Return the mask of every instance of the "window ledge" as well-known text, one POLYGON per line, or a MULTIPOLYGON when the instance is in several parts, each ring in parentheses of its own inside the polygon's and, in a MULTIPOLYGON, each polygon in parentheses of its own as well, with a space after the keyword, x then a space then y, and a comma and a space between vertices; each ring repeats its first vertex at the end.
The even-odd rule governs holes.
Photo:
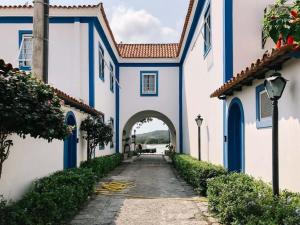
POLYGON ((30 67, 25 66, 21 66, 18 68, 22 71, 30 71, 33 69, 30 67))
POLYGON ((269 119, 260 120, 262 121, 256 120, 256 127, 257 129, 270 128, 272 127, 272 118, 267 118, 269 119))

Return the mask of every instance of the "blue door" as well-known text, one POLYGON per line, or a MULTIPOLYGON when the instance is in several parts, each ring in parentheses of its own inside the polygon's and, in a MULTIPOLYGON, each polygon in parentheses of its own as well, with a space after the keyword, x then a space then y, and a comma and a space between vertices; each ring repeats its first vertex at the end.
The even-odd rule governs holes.
POLYGON ((239 99, 234 99, 231 103, 229 108, 228 127, 228 170, 232 172, 243 172, 244 170, 244 159, 243 161, 244 155, 244 115, 242 105, 239 99))
MULTIPOLYGON (((72 133, 64 142, 64 169, 66 169, 73 168, 77 166, 77 129, 75 128, 72 133)), ((75 116, 72 112, 68 112, 66 118, 66 124, 72 126, 76 127, 76 121, 75 116)))

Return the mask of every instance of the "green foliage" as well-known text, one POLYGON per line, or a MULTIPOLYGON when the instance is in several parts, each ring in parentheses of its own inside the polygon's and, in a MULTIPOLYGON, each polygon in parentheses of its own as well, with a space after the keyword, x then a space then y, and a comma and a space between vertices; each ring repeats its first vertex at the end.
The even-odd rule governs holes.
POLYGON ((0 199, 0 225, 50 225, 67 224, 74 215, 76 215, 88 198, 93 192, 96 181, 121 163, 121 155, 116 153, 116 155, 101 157, 94 159, 88 162, 83 162, 80 168, 60 171, 39 180, 34 183, 31 189, 20 201, 7 205, 6 201, 0 199))
POLYGON ((276 43, 281 38, 286 44, 288 36, 292 36, 296 42, 300 43, 300 25, 299 21, 300 5, 300 0, 295 0, 292 5, 288 5, 286 0, 277 0, 274 6, 270 7, 270 8, 265 15, 264 20, 264 25, 263 29, 265 38, 269 37, 276 43), (295 11, 294 12, 299 15, 295 18, 291 12, 291 11, 295 11))
POLYGON ((43 138, 49 141, 56 139, 64 139, 69 133, 68 127, 64 122, 64 115, 61 107, 60 100, 56 95, 51 87, 47 85, 30 75, 26 75, 19 72, 9 72, 4 74, 0 74, 0 132, 9 134, 16 133, 25 139, 25 135, 29 135, 35 138, 43 138))
POLYGON ((300 197, 299 195, 286 192, 283 192, 279 198, 274 198, 273 196, 271 187, 265 183, 261 181, 244 174, 239 174, 233 173, 233 174, 217 177, 208 181, 208 190, 209 206, 210 210, 218 216, 223 224, 232 224, 237 225, 241 224, 246 225, 277 225, 281 224, 286 225, 291 225, 300 224, 300 197))
POLYGON ((112 141, 113 133, 112 127, 109 123, 108 125, 103 122, 103 118, 99 117, 92 117, 90 116, 83 120, 81 124, 80 129, 84 133, 83 138, 87 140, 87 156, 88 160, 90 160, 97 146, 102 145, 106 145, 110 142, 112 141))
POLYGON ((115 154, 111 156, 106 156, 93 159, 89 161, 84 161, 86 162, 81 163, 81 168, 88 168, 92 169, 98 180, 105 176, 108 172, 112 170, 120 164, 122 160, 122 155, 120 154, 115 154))
POLYGON ((227 172, 223 167, 214 165, 210 163, 199 161, 187 155, 184 155, 176 154, 171 158, 173 158, 173 162, 175 167, 186 181, 194 187, 197 192, 201 195, 206 196, 207 192, 207 180, 211 178, 227 174, 227 172))

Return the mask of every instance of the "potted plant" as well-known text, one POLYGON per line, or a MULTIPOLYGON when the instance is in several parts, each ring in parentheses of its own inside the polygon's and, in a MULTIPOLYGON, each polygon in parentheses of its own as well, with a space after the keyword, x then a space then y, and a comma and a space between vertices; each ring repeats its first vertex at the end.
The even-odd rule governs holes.
POLYGON ((270 37, 276 44, 276 48, 280 48, 283 45, 289 44, 291 45, 300 43, 300 0, 296 0, 291 4, 287 5, 287 0, 277 0, 275 4, 268 9, 264 17, 264 24, 263 28, 264 38, 266 39, 270 37))

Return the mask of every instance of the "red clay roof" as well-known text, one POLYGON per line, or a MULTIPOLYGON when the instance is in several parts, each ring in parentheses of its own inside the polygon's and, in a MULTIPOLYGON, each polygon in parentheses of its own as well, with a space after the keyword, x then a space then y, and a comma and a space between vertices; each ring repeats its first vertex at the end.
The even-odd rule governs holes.
MULTIPOLYGON (((91 115, 97 116, 101 116, 105 115, 101 112, 78 100, 65 93, 61 91, 56 88, 52 87, 52 88, 58 97, 63 100, 65 104, 78 109, 91 115)), ((0 59, 0 75, 2 74, 6 74, 11 71, 17 73, 23 73, 25 77, 26 73, 25 72, 21 72, 18 68, 13 68, 12 64, 8 63, 6 64, 4 60, 0 59)))
POLYGON ((179 44, 174 43, 176 44, 119 44, 117 45, 120 53, 120 56, 124 58, 176 58, 177 56, 178 48, 179 44))
POLYGON ((294 45, 286 45, 278 49, 274 49, 270 52, 265 53, 261 59, 257 59, 257 61, 251 64, 250 68, 248 67, 233 77, 219 88, 212 93, 210 97, 218 97, 223 100, 227 96, 232 96, 234 91, 241 91, 242 86, 247 86, 251 85, 254 79, 264 79, 266 72, 280 68, 283 63, 290 59, 296 54, 300 54, 300 46, 294 45))
MULTIPOLYGON (((61 5, 50 5, 50 8, 95 8, 100 7, 98 6, 102 3, 95 5, 73 5, 69 6, 61 5)), ((3 8, 5 9, 10 8, 10 9, 15 8, 33 8, 33 5, 0 5, 0 9, 3 8)))

